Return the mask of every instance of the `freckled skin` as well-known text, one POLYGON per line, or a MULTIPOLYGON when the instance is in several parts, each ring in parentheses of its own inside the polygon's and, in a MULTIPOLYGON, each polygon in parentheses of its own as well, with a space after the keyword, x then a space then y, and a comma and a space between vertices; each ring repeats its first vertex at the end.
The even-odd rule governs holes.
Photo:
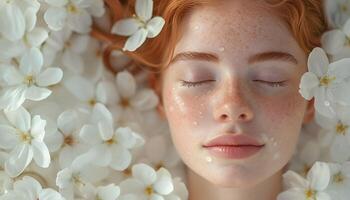
POLYGON ((220 63, 212 63, 201 61, 180 61, 170 66, 163 72, 164 79, 162 92, 165 114, 169 124, 173 141, 178 152, 187 167, 205 179, 214 184, 227 187, 248 187, 259 183, 275 174, 283 168, 291 158, 296 146, 302 124, 311 116, 306 115, 308 109, 313 109, 313 106, 307 107, 308 103, 298 92, 300 79, 303 73, 307 71, 306 62, 306 56, 282 20, 259 6, 253 1, 224 1, 218 5, 196 8, 188 15, 184 23, 185 29, 183 36, 176 46, 175 55, 180 52, 189 51, 209 52, 217 54, 220 59, 220 63), (240 160, 224 160, 213 157, 201 146, 218 135, 244 133, 264 142, 265 146, 259 153, 249 158, 240 160), (256 63, 253 67, 248 65, 248 58, 254 54, 268 51, 279 51, 291 53, 298 60, 298 65, 293 64, 282 61, 266 61, 262 63, 256 63), (199 86, 188 88, 181 85, 180 80, 186 80, 185 75, 191 71, 200 72, 200 69, 196 71, 191 67, 197 63, 201 66, 208 65, 211 76, 207 78, 216 80, 199 86), (251 74, 259 73, 264 70, 269 72, 280 71, 285 71, 283 78, 287 80, 287 87, 274 88, 252 80, 251 74), (248 117, 244 119, 238 118, 243 114, 248 117), (264 67, 273 65, 272 69, 264 67), (221 118, 226 115, 226 119, 221 118))

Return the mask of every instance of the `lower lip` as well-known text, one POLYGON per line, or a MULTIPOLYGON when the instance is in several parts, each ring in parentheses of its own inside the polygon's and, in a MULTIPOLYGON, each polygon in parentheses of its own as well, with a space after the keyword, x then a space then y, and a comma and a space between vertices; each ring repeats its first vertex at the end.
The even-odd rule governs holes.
POLYGON ((227 159, 241 159, 249 157, 255 154, 260 151, 263 147, 264 146, 214 146, 212 147, 206 147, 211 154, 215 156, 227 159))

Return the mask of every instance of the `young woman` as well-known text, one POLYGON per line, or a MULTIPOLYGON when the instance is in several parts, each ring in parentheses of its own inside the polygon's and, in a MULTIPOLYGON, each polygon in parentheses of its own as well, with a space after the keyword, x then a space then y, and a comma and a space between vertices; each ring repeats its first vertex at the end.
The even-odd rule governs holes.
MULTIPOLYGON (((314 47, 320 46, 320 37, 327 27, 323 12, 322 0, 225 0, 221 1, 199 0, 154 0, 154 15, 162 16, 165 20, 165 25, 159 36, 146 42, 141 48, 134 52, 127 52, 135 60, 159 72, 154 85, 159 94, 164 117, 168 121, 174 145, 187 168, 187 185, 191 200, 273 200, 282 190, 282 175, 295 150, 302 125, 311 121, 314 115, 313 101, 307 101, 298 93, 301 76, 307 71, 307 56, 314 47)), ((113 48, 120 48, 121 43, 116 42, 113 48)), ((133 3, 128 2, 131 8, 133 3)))

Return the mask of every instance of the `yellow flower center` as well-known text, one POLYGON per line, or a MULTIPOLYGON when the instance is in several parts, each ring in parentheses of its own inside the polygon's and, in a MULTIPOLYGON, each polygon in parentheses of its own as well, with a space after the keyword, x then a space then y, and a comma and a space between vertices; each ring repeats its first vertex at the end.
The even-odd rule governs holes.
POLYGON ((71 146, 75 143, 74 139, 70 134, 68 137, 67 135, 64 139, 64 144, 71 146))
POLYGON ((336 126, 336 133, 340 135, 345 135, 347 130, 348 130, 349 126, 341 123, 339 122, 336 126))
POLYGON ((22 142, 30 144, 32 139, 34 138, 27 132, 25 132, 18 130, 19 134, 20 134, 20 138, 22 142))
POLYGON ((305 191, 305 196, 307 200, 316 200, 316 196, 314 195, 316 195, 316 191, 312 190, 313 189, 309 189, 305 191))
POLYGON ((71 13, 76 14, 78 13, 78 8, 73 4, 71 3, 67 5, 67 11, 71 13))
POLYGON ((342 183, 344 180, 344 178, 341 172, 336 173, 338 174, 333 175, 333 182, 338 183, 342 183))
POLYGON ((106 141, 104 142, 109 145, 115 144, 118 142, 112 138, 113 139, 110 139, 106 141))
POLYGON ((145 193, 150 196, 150 195, 154 194, 152 193, 154 192, 152 187, 150 186, 149 186, 145 189, 145 193))
POLYGON ((35 83, 35 79, 34 79, 33 75, 29 75, 25 77, 24 83, 28 85, 29 86, 33 85, 35 83))
POLYGON ((320 79, 320 85, 323 86, 328 86, 337 78, 335 77, 331 77, 327 75, 323 77, 320 79))
POLYGON ((126 108, 130 106, 129 100, 127 99, 121 99, 120 104, 123 108, 126 108))
POLYGON ((88 102, 89 105, 93 107, 97 102, 95 99, 90 99, 88 102))

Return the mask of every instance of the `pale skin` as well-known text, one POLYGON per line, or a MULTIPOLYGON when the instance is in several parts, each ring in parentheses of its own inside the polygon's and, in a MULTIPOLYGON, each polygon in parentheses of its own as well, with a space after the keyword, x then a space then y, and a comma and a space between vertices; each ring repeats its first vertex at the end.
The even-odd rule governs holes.
POLYGON ((163 71, 162 93, 164 113, 169 123, 172 138, 177 151, 187 167, 187 184, 191 200, 270 200, 275 199, 282 189, 282 175, 287 164, 294 152, 302 125, 313 119, 314 113, 313 102, 304 100, 298 92, 301 77, 307 69, 306 65, 307 55, 300 47, 285 23, 273 13, 259 6, 258 1, 239 1, 225 0, 216 5, 194 8, 186 18, 184 24, 184 32, 175 49, 174 58, 178 57, 163 71), (255 138, 265 144, 263 149, 251 157, 243 159, 220 159, 211 155, 201 146, 206 142, 219 135, 244 133, 255 138), (187 87, 182 81, 195 82, 203 84, 187 87), (191 56, 176 56, 186 52, 197 52, 191 56))

